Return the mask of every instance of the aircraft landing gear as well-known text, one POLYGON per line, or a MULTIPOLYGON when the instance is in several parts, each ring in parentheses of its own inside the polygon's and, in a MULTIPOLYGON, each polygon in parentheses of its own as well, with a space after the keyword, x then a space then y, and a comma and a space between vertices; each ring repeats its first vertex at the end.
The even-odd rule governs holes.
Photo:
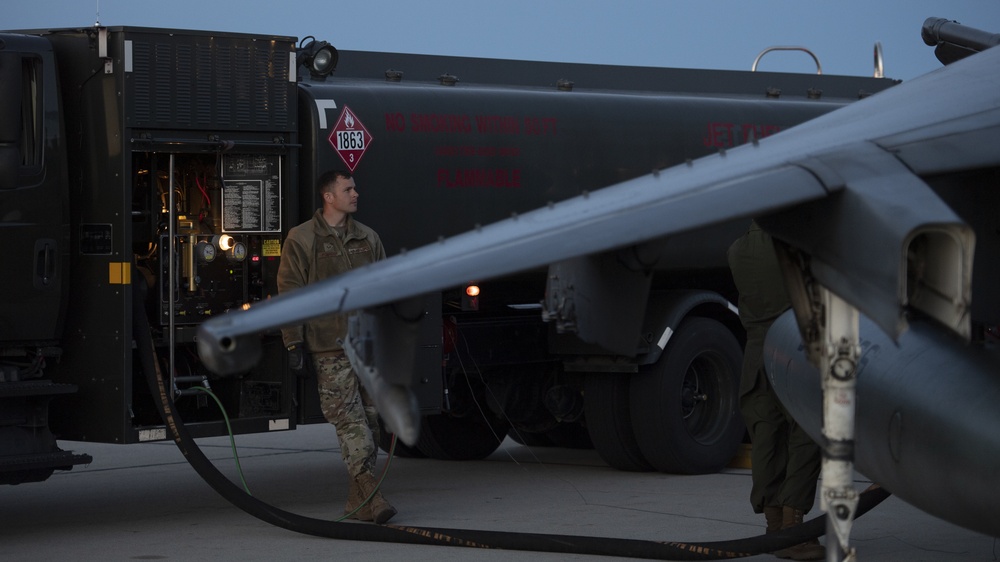
POLYGON ((828 562, 856 561, 856 550, 850 547, 849 538, 858 507, 859 496, 853 485, 855 439, 856 373, 860 351, 858 310, 812 278, 807 259, 779 243, 778 255, 783 264, 786 283, 809 359, 821 372, 823 389, 822 460, 820 500, 822 510, 827 513, 826 544, 828 562))

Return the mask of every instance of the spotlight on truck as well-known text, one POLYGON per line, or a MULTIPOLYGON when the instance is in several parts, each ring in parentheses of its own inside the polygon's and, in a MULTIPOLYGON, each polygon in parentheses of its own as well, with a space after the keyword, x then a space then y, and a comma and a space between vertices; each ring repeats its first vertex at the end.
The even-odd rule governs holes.
POLYGON ((339 58, 338 51, 326 41, 318 41, 311 37, 306 37, 300 44, 299 50, 296 56, 296 62, 298 66, 305 66, 309 71, 311 77, 316 80, 325 80, 326 76, 335 71, 339 58))

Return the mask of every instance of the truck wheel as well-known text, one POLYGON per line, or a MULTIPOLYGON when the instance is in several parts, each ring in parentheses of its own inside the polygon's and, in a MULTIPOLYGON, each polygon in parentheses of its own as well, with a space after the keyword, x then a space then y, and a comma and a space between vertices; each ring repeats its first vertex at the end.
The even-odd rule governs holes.
POLYGON ((684 474, 699 474, 716 472, 726 466, 736 453, 745 429, 739 410, 739 383, 742 364, 742 350, 735 336, 721 323, 712 319, 695 317, 681 323, 664 353, 655 364, 640 368, 640 373, 632 377, 630 399, 635 437, 646 459, 659 471, 684 474))
POLYGON ((529 447, 551 447, 555 445, 544 432, 539 432, 519 431, 513 428, 508 432, 508 436, 517 443, 529 447))
POLYGON ((587 428, 592 442, 599 455, 607 464, 616 469, 628 471, 652 471, 653 467, 643 455, 633 433, 630 402, 629 383, 629 376, 623 374, 593 373, 586 376, 584 394, 584 409, 587 428))
POLYGON ((440 460, 480 460, 492 454, 506 437, 509 426, 506 422, 493 417, 488 421, 479 416, 455 417, 448 414, 437 414, 423 417, 418 442, 418 449, 428 457, 440 460))
POLYGON ((554 446, 563 448, 580 449, 593 449, 594 446, 587 429, 580 421, 575 422, 563 422, 547 432, 546 435, 554 446))

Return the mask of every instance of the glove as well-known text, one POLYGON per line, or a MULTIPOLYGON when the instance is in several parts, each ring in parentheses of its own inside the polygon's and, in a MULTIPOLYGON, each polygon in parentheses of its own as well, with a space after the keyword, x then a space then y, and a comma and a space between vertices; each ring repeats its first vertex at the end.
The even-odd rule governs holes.
POLYGON ((305 376, 305 351, 301 342, 297 342, 287 346, 288 356, 288 364, 290 369, 298 376, 305 376))

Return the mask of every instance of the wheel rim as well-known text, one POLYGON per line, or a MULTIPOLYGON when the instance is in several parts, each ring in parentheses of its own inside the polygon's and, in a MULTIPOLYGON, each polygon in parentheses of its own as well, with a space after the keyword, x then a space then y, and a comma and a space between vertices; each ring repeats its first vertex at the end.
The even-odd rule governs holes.
POLYGON ((707 352, 696 356, 688 366, 682 383, 681 396, 681 408, 685 426, 691 437, 699 443, 708 444, 713 442, 726 430, 727 424, 721 422, 726 418, 721 413, 730 409, 730 394, 726 387, 731 378, 723 357, 717 353, 707 352))

